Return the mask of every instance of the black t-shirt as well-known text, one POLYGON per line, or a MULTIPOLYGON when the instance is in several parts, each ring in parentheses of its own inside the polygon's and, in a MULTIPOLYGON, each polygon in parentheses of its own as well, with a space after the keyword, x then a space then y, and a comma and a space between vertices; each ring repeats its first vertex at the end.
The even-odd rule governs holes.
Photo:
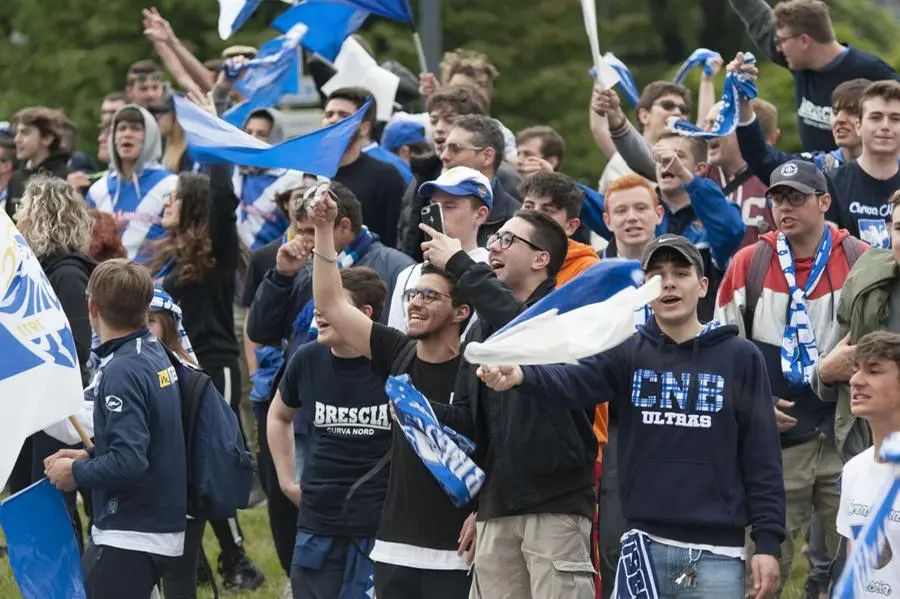
POLYGON ((396 247, 397 231, 402 199, 407 186, 403 178, 394 166, 371 157, 363 153, 353 163, 339 168, 333 179, 347 186, 361 203, 364 224, 374 233, 378 234, 382 243, 390 247, 396 247))
POLYGON ((244 287, 241 301, 241 305, 246 308, 250 308, 258 288, 268 271, 275 268, 277 255, 279 249, 284 241, 283 237, 279 237, 267 244, 253 251, 250 257, 247 272, 244 281, 244 287))
POLYGON ((329 347, 316 343, 310 343, 299 348, 291 358, 279 388, 284 402, 288 406, 306 411, 312 424, 301 481, 302 497, 298 517, 298 527, 300 531, 331 536, 348 536, 347 528, 354 537, 375 537, 387 487, 388 473, 385 468, 356 490, 349 503, 345 522, 341 515, 345 496, 351 486, 374 467, 391 447, 391 421, 383 379, 372 372, 369 361, 363 358, 340 358, 333 356, 329 347))
POLYGON ((889 200, 894 191, 900 188, 900 169, 892 178, 885 180, 875 179, 864 171, 857 162, 853 161, 829 173, 828 180, 832 202, 827 218, 842 228, 846 228, 852 235, 875 247, 889 248, 891 236, 889 224, 892 212, 889 200))
MULTIPOLYGON (((456 507, 412 448, 399 426, 394 426, 392 464, 385 503, 378 534, 380 540, 448 551, 457 549, 459 536, 463 523, 471 510, 456 507)), ((460 360, 459 356, 449 361, 435 364, 425 362, 414 357, 407 371, 414 386, 433 403, 447 404, 451 402, 460 360)), ((396 329, 375 323, 371 334, 372 370, 380 376, 389 376, 395 358, 414 341, 396 329)))

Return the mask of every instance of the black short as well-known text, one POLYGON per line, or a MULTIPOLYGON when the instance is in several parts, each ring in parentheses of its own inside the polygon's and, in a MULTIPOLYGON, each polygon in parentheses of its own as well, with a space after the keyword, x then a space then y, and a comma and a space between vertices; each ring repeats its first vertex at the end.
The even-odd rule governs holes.
POLYGON ((149 599, 152 591, 175 558, 105 546, 98 546, 91 544, 83 554, 81 562, 84 578, 87 599, 120 599, 126 597, 133 599, 149 599))
POLYGON ((376 596, 380 599, 419 599, 427 597, 429 599, 468 599, 471 579, 467 570, 427 570, 382 563, 375 563, 374 570, 376 596))

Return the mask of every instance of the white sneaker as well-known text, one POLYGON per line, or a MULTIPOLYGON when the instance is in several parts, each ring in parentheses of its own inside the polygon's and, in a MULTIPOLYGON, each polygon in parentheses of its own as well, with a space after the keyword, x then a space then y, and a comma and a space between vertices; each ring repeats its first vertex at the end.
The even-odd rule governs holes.
POLYGON ((290 580, 288 580, 282 593, 281 599, 293 599, 293 595, 290 580))

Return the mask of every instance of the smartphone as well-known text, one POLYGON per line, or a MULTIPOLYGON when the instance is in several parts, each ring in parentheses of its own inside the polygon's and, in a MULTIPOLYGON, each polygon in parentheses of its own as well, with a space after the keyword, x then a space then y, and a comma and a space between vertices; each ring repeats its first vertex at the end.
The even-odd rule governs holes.
POLYGON ((439 232, 443 233, 443 218, 441 205, 437 203, 431 203, 421 209, 421 222, 429 226, 439 232))

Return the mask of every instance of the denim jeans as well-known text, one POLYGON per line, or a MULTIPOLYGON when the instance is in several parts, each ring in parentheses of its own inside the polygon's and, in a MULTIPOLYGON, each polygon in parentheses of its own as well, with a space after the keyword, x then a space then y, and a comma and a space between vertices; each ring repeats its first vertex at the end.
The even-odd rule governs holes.
POLYGON ((692 551, 683 548, 666 545, 651 541, 650 548, 660 599, 744 599, 744 562, 740 559, 726 557, 706 551, 692 551), (693 560, 696 573, 695 583, 692 587, 676 584, 676 580, 683 574, 693 560))

